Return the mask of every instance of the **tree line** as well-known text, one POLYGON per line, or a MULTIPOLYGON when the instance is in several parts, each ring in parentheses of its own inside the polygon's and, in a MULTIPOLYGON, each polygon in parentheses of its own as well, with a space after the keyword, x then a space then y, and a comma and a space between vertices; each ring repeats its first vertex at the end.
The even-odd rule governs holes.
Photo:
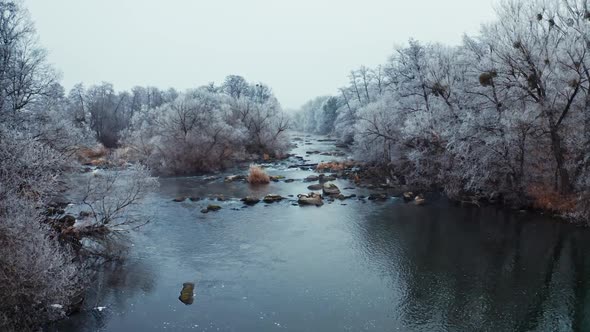
POLYGON ((460 45, 454 46, 410 40, 408 44, 397 48, 385 64, 372 68, 362 67, 351 72, 349 85, 341 88, 336 96, 317 98, 306 104, 294 120, 297 128, 320 133, 332 132, 353 145, 358 159, 379 165, 392 171, 393 177, 401 184, 442 189, 452 197, 496 198, 518 205, 531 205, 588 221, 590 216, 589 194, 590 130, 590 13, 586 0, 503 1, 497 9, 495 22, 483 25, 478 35, 464 37, 460 45))

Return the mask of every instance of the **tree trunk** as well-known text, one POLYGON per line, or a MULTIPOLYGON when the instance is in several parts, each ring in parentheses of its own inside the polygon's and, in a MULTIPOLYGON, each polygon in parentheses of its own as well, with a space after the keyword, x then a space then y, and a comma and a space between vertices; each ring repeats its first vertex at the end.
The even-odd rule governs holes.
POLYGON ((562 147, 561 138, 556 128, 552 129, 550 134, 551 140, 551 146, 554 157, 556 162, 557 182, 557 188, 561 194, 568 194, 572 192, 570 177, 568 172, 564 164, 564 152, 562 147))

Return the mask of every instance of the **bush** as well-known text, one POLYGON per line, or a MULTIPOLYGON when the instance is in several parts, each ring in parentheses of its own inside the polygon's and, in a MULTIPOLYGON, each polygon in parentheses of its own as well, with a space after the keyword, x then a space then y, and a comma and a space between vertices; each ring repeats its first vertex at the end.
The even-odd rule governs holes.
POLYGON ((270 183, 270 178, 263 169, 259 166, 255 165, 251 165, 249 169, 249 174, 247 178, 247 181, 251 184, 266 184, 270 183))
POLYGON ((65 160, 60 157, 51 149, 31 137, 0 127, 0 331, 16 331, 31 330, 48 321, 63 317, 68 310, 73 299, 80 294, 86 280, 83 268, 71 250, 57 241, 57 235, 44 221, 42 205, 57 186, 57 178, 65 166, 65 160))
POLYGON ((0 217, 0 331, 25 331, 34 329, 45 322, 63 318, 67 312, 71 310, 72 301, 82 293, 86 280, 82 264, 76 262, 73 252, 60 244, 56 239, 57 235, 53 233, 49 226, 42 223, 43 219, 36 205, 27 200, 19 199, 14 196, 1 202, 3 212, 0 217))
POLYGON ((573 195, 564 195, 545 185, 534 185, 529 188, 528 193, 533 199, 534 207, 542 210, 554 212, 563 215, 571 214, 576 211, 576 197, 573 195))

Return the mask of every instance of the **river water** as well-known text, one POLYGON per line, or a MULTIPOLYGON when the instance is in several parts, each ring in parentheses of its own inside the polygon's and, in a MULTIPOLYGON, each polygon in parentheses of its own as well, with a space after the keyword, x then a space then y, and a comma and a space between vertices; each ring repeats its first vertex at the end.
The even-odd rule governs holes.
MULTIPOLYGON (((439 197, 428 197, 428 205, 418 206, 393 197, 383 203, 357 199, 335 202, 319 207, 301 207, 293 205, 294 198, 277 203, 244 208, 238 199, 249 194, 260 197, 269 192, 285 196, 308 192, 303 180, 311 171, 286 168, 287 163, 267 167, 268 173, 294 179, 293 183, 280 182, 254 188, 243 182, 225 183, 222 178, 190 177, 160 179, 161 187, 144 201, 140 212, 153 221, 129 237, 131 248, 125 261, 105 266, 87 297, 84 311, 52 327, 50 331, 436 331, 590 331, 590 232, 541 215, 492 208, 458 207, 439 197), (214 203, 222 206, 221 211, 204 214, 199 211, 210 201, 172 202, 176 196, 205 196, 221 193, 230 200, 214 203), (194 283, 194 301, 188 305, 178 300, 181 290, 186 282, 194 283)), ((314 162, 339 158, 317 154, 305 155, 306 150, 335 151, 334 143, 318 141, 319 137, 306 136, 292 152, 314 162)), ((344 193, 367 194, 362 189, 346 189, 344 193)), ((340 188, 354 186, 338 179, 336 183, 340 188)))

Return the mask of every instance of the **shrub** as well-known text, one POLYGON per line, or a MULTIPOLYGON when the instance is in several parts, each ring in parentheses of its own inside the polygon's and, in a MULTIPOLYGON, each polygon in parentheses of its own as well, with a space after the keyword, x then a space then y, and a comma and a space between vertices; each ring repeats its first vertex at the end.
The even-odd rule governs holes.
POLYGON ((316 170, 320 172, 325 171, 331 171, 333 172, 342 171, 353 167, 357 164, 353 161, 344 161, 340 162, 334 161, 332 162, 325 162, 321 163, 316 166, 316 170))
POLYGON ((564 215, 572 213, 576 210, 576 199, 574 196, 561 194, 550 187, 545 185, 533 185, 528 189, 528 193, 533 199, 534 207, 543 210, 555 212, 564 215))
POLYGON ((266 173, 260 166, 256 165, 251 165, 249 169, 249 176, 248 174, 247 181, 251 184, 266 184, 270 183, 270 178, 266 173))
POLYGON ((63 317, 70 308, 72 300, 80 294, 85 282, 84 270, 72 251, 57 240, 57 235, 44 221, 42 206, 58 185, 57 180, 65 165, 65 160, 59 157, 57 153, 34 138, 0 127, 0 331, 22 331, 31 330, 48 321, 63 317))
POLYGON ((103 160, 108 154, 108 150, 101 143, 93 147, 82 147, 76 151, 76 156, 79 161, 84 164, 89 163, 96 163, 97 160, 103 160))

